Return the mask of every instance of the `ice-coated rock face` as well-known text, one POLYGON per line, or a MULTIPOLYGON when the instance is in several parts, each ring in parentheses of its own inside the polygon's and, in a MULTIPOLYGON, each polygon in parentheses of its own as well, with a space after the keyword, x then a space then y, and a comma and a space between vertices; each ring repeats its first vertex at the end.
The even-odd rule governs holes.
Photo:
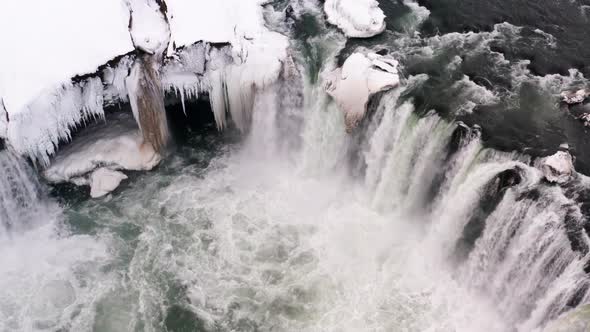
POLYGON ((360 38, 367 38, 379 34, 385 30, 386 25, 384 20, 385 16, 383 12, 379 7, 377 1, 373 0, 326 0, 324 6, 324 10, 327 16, 328 21, 342 30, 347 37, 360 38))
POLYGON ((352 131, 364 117, 369 99, 373 94, 389 89, 397 87, 400 81, 397 69, 398 62, 393 58, 372 53, 365 54, 360 52, 357 52, 348 57, 341 68, 337 68, 326 77, 326 91, 336 102, 340 110, 345 113, 346 128, 348 132, 352 131))
POLYGON ((130 12, 129 32, 133 43, 136 49, 139 49, 151 55, 163 55, 169 44, 171 36, 171 32, 165 12, 164 4, 158 0, 128 0, 128 4, 130 12))
POLYGON ((127 179, 127 176, 121 172, 112 170, 107 168, 99 168, 92 173, 90 177, 90 185, 91 189, 90 194, 92 198, 96 198, 101 197, 111 192, 117 188, 123 180, 127 179))
POLYGON ((573 176, 575 171, 573 163, 573 158, 569 152, 565 151, 559 151, 551 156, 547 157, 542 161, 541 168, 543 172, 544 176, 546 180, 552 183, 556 183, 561 184, 568 182, 573 176))

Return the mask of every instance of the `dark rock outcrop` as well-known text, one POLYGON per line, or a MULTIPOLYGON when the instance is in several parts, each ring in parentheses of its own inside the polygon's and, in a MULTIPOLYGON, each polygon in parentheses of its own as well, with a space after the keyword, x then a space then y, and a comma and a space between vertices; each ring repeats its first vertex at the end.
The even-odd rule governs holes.
POLYGON ((521 183, 523 170, 519 167, 515 167, 501 172, 494 177, 485 187, 479 204, 464 228, 462 235, 457 244, 456 251, 455 250, 457 259, 461 260, 465 259, 474 246, 477 239, 482 235, 486 225, 487 218, 491 215, 503 198, 506 190, 521 183))

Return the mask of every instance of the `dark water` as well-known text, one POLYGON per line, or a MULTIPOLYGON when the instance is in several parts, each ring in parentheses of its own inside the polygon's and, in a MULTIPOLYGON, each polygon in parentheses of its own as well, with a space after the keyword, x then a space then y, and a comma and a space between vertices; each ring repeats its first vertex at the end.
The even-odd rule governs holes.
POLYGON ((590 44, 589 25, 589 11, 582 6, 590 6, 590 0, 542 0, 538 1, 518 0, 493 0, 489 1, 469 0, 418 0, 419 4, 428 8, 431 12, 430 18, 425 22, 422 31, 426 34, 472 31, 491 31, 495 24, 506 22, 525 28, 524 34, 531 35, 535 29, 539 29, 554 36, 557 44, 555 48, 549 48, 529 43, 525 40, 519 45, 510 45, 498 46, 498 49, 510 59, 531 59, 531 69, 539 75, 558 73, 566 75, 570 68, 579 69, 586 77, 590 76, 590 49, 586 46, 590 44))
POLYGON ((566 89, 576 89, 588 86, 588 81, 584 77, 590 76, 590 30, 589 1, 551 1, 497 0, 489 1, 467 0, 420 0, 419 4, 430 10, 430 16, 414 31, 407 32, 408 17, 412 15, 410 8, 399 0, 380 0, 380 7, 386 12, 388 28, 385 34, 366 40, 350 40, 339 58, 340 64, 358 45, 375 49, 386 48, 401 61, 404 76, 426 74, 430 77, 410 94, 418 110, 424 113, 432 109, 446 117, 482 126, 485 145, 504 151, 516 150, 535 157, 553 154, 561 143, 568 143, 576 156, 576 168, 583 173, 590 174, 590 132, 574 116, 584 112, 590 112, 590 105, 581 105, 569 110, 560 103, 559 93, 566 89), (463 101, 472 99, 471 89, 460 84, 465 75, 472 82, 498 96, 493 102, 477 104, 471 113, 457 111, 463 101), (428 57, 423 54, 425 49, 434 50, 428 57), (569 71, 573 69, 581 73, 572 76, 569 71))

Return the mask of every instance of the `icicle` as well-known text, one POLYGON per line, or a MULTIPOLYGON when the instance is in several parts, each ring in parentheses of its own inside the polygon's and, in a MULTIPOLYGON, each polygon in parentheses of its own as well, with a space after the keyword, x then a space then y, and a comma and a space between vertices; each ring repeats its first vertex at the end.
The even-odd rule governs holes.
POLYGON ((181 100, 181 101, 183 112, 185 116, 187 115, 185 105, 185 100, 184 89, 179 89, 181 100))
POLYGON ((12 115, 8 124, 7 136, 12 146, 18 154, 28 155, 34 161, 39 162, 45 166, 49 164, 49 157, 54 153, 60 140, 71 140, 71 130, 80 124, 95 117, 104 118, 104 111, 102 105, 102 81, 95 77, 76 84, 68 83, 62 85, 56 89, 47 89, 28 105, 25 110, 12 115))
POLYGON ((1 97, 0 100, 0 139, 5 138, 7 137, 8 125, 8 120, 9 120, 7 111, 6 111, 3 99, 1 97))

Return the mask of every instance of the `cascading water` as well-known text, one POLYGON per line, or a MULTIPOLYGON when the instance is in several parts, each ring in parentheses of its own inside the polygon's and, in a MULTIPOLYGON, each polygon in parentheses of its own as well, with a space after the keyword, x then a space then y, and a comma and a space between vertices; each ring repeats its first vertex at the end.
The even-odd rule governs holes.
POLYGON ((34 215, 41 202, 40 198, 41 194, 39 184, 35 177, 33 172, 27 164, 9 152, 5 151, 0 151, 0 172, 3 176, 0 180, 0 238, 5 238, 9 237, 11 233, 20 231, 30 227, 29 223, 34 219, 34 215))
MULTIPOLYGON (((305 31, 292 43, 294 62, 285 64, 280 81, 255 92, 248 134, 239 144, 227 139, 227 133, 197 130, 157 170, 132 176, 127 185, 114 195, 96 200, 76 200, 64 209, 47 197, 27 164, 6 152, 0 152, 0 242, 0 331, 491 331, 542 331, 576 308, 590 302, 587 256, 590 246, 579 201, 572 193, 588 190, 588 179, 578 173, 576 183, 560 186, 547 183, 529 155, 501 152, 484 147, 481 127, 453 121, 410 97, 428 79, 425 74, 408 75, 403 86, 376 96, 364 121, 353 135, 346 134, 344 116, 323 90, 322 75, 334 67, 337 54, 347 52, 344 38, 326 27, 314 1, 300 1, 301 10, 319 31, 305 31)), ((424 9, 408 1, 416 11, 398 42, 400 56, 411 58, 416 42, 413 31, 424 18, 424 9)), ((459 39, 464 43, 487 44, 481 40, 500 32, 430 38, 431 54, 459 39)), ((471 108, 474 91, 458 94, 455 107, 463 112, 471 108)), ((460 60, 454 60, 445 70, 452 71, 460 60)), ((486 100, 495 100, 495 96, 483 93, 486 100)))
POLYGON ((8 151, 0 151, 0 160, 0 253, 0 331, 89 330, 88 323, 93 315, 92 304, 108 285, 109 273, 101 270, 109 256, 107 248, 102 241, 98 241, 91 236, 74 234, 68 230, 62 222, 62 211, 56 203, 47 197, 35 174, 28 164, 8 151), (101 285, 96 284, 101 279, 101 285))

